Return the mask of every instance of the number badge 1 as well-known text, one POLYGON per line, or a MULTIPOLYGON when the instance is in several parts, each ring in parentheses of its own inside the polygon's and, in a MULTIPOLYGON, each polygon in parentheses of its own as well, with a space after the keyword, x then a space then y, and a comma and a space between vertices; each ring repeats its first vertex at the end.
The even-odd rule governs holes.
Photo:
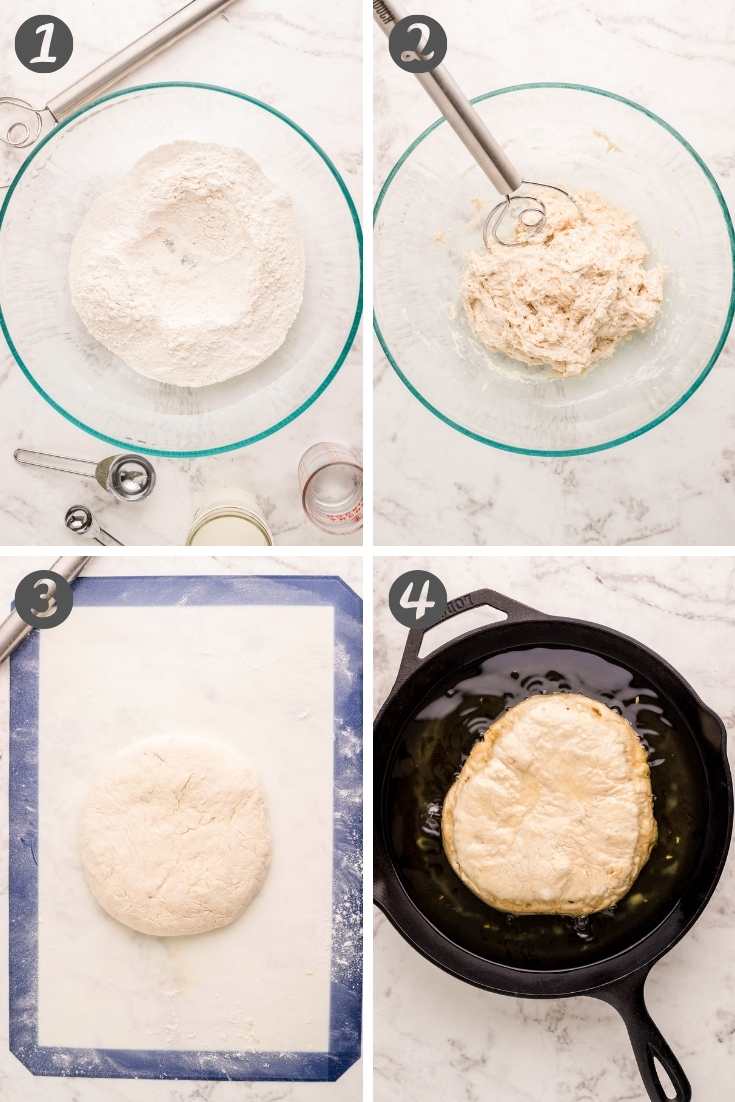
POLYGON ((17 30, 15 37, 15 53, 21 64, 31 71, 43 73, 55 72, 62 68, 70 59, 73 49, 73 37, 70 29, 64 21, 55 16, 42 14, 34 16, 24 21, 17 30))
POLYGON ((440 621, 447 607, 447 593, 443 583, 437 576, 427 571, 414 570, 402 574, 392 585, 389 594, 389 607, 394 618, 405 627, 427 629, 440 621))

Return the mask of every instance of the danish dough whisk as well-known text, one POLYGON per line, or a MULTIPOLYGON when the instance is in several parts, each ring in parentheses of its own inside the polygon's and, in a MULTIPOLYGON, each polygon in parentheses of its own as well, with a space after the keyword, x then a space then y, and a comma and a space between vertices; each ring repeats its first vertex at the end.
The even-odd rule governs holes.
MULTIPOLYGON (((75 112, 121 80, 143 63, 169 47, 227 7, 234 0, 189 0, 185 4, 153 28, 100 64, 47 102, 43 108, 38 109, 24 100, 11 96, 0 96, 0 144, 12 150, 23 150, 34 146, 45 130, 68 118, 75 112)), ((0 190, 8 189, 10 181, 0 184, 0 190)))
MULTIPOLYGON (((414 74, 486 176, 503 198, 491 209, 484 222, 482 232, 484 244, 489 249, 491 238, 503 246, 513 247, 529 244, 547 223, 547 205, 539 195, 529 193, 531 189, 547 189, 562 195, 576 206, 570 193, 558 186, 524 179, 488 129, 478 113, 442 63, 429 72, 414 74), (514 221, 526 231, 515 240, 512 233, 514 221)), ((403 16, 394 0, 373 0, 374 19, 388 37, 403 16)), ((422 60, 423 54, 412 50, 403 52, 403 60, 422 60)))

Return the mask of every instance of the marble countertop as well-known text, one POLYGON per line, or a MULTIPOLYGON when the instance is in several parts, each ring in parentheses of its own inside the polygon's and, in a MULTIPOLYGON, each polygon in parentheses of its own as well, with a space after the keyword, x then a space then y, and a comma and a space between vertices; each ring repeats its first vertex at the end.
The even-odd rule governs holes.
MULTIPOLYGON (((301 454, 314 442, 334 440, 361 448, 362 390, 360 341, 354 346, 339 374, 318 401, 291 425, 267 439, 242 450, 217 457, 185 461, 156 459, 159 483, 153 499, 132 509, 118 504, 101 491, 64 476, 20 468, 11 457, 16 446, 98 460, 113 450, 67 423, 37 395, 16 366, 3 339, 0 362, 0 543, 18 545, 63 544, 69 542, 63 520, 66 508, 81 499, 97 513, 100 523, 126 544, 159 545, 183 544, 195 510, 215 500, 218 488, 237 486, 258 494, 278 545, 360 544, 361 532, 349 537, 329 536, 310 524, 302 514, 296 471, 301 454)), ((359 0, 338 4, 327 14, 306 0, 291 0, 286 7, 263 0, 237 0, 224 12, 137 71, 127 83, 174 79, 212 82, 245 90, 276 106, 316 136, 340 170, 358 207, 362 190, 361 71, 361 21, 359 0)), ((15 29, 39 9, 27 0, 8 0, 2 12, 5 31, 0 47, 3 92, 39 105, 180 6, 175 0, 132 0, 116 7, 113 20, 106 4, 81 0, 48 0, 42 12, 62 16, 72 29, 76 45, 70 62, 56 74, 35 74, 20 66, 13 49, 15 29)), ((10 159, 0 160, 5 172, 10 159)))
MULTIPOLYGON (((394 373, 376 342, 375 539, 384 545, 725 544, 735 543, 735 457, 732 440, 735 423, 735 357, 732 340, 703 386, 671 419, 637 440, 606 452, 575 458, 548 459, 519 457, 474 442, 444 425, 414 399, 394 373)), ((651 108, 680 129, 711 167, 731 207, 735 199, 735 172, 729 107, 735 95, 735 38, 732 9, 727 0, 714 0, 703 10, 685 3, 664 4, 631 0, 560 3, 555 0, 520 0, 502 9, 468 0, 426 0, 421 11, 438 19, 448 32, 452 73, 470 97, 497 87, 530 81, 565 81, 607 87, 651 108)), ((439 113, 417 83, 398 73, 388 54, 383 33, 375 29, 376 191, 402 151, 439 113)))
MULTIPOLYGON (((375 1102, 422 1102, 429 1096, 460 1102, 476 1102, 491 1098, 507 1102, 644 1102, 645 1096, 622 1022, 612 1010, 591 999, 525 1001, 488 994, 451 978, 415 953, 378 911, 375 924, 375 1102)), ((732 737, 735 726, 735 611, 735 568, 730 558, 633 557, 477 559, 436 558, 380 560, 375 579, 374 687, 376 707, 384 698, 394 680, 406 634, 389 613, 386 599, 392 581, 407 569, 428 569, 443 579, 451 598, 485 585, 548 612, 595 620, 631 635, 666 657, 722 717, 732 737)), ((714 1102, 731 1092, 735 1050, 735 864, 731 858, 713 899, 693 930, 653 969, 645 991, 651 1014, 676 1052, 692 1082, 695 1102, 714 1102)), ((489 614, 477 611, 451 621, 432 631, 432 646, 476 625, 489 614)))
MULTIPOLYGON (((25 1067, 8 1051, 8 1016, 6 1012, 0 1018, 0 1098, 9 1102, 23 1099, 29 1102, 97 1102, 104 1097, 105 1102, 230 1102, 235 1097, 243 1102, 356 1102, 362 1097, 362 1063, 356 1063, 335 1083, 247 1083, 170 1081, 32 1077, 25 1067)), ((96 557, 84 573, 91 576, 205 574, 313 574, 338 575, 360 595, 362 588, 362 572, 359 559, 344 556, 337 566, 334 561, 320 557, 282 559, 278 557, 218 558, 118 558, 106 555, 96 557)), ((0 665, 0 850, 7 855, 8 729, 9 664, 0 665)), ((7 608, 19 580, 30 570, 48 568, 48 558, 0 557, 0 608, 7 608)), ((6 1007, 8 998, 7 858, 0 863, 0 998, 6 1007)))

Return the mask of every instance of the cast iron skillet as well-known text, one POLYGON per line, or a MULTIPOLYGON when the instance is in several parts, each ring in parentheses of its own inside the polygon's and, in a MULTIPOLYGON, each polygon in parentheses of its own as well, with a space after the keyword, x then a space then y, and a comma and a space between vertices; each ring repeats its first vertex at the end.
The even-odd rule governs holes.
MULTIPOLYGON (((721 875, 729 848, 733 819, 733 787, 726 755, 726 732, 722 722, 668 663, 635 640, 594 623, 546 615, 485 588, 448 602, 443 621, 476 606, 487 605, 506 614, 505 621, 461 635, 420 661, 419 656, 424 630, 410 630, 397 679, 375 722, 374 778, 375 901, 410 944, 432 962, 463 981, 494 992, 518 997, 545 998, 585 995, 601 999, 616 1009, 624 1019, 645 1087, 652 1102, 666 1102, 669 1097, 659 1075, 656 1060, 664 1067, 676 1092, 674 1102, 690 1102, 692 1089, 675 1055, 648 1014, 644 1000, 644 983, 654 963, 675 945, 701 915, 721 875), (416 722, 431 699, 448 686, 467 684, 486 661, 503 661, 502 655, 527 649, 530 654, 550 652, 534 648, 564 648, 558 653, 578 652, 584 662, 608 661, 631 671, 634 682, 648 685, 671 718, 672 758, 691 761, 683 795, 690 808, 697 808, 698 824, 692 860, 669 880, 661 911, 638 924, 636 910, 613 951, 588 954, 581 940, 579 956, 561 967, 544 959, 550 941, 533 942, 533 925, 523 926, 526 915, 513 920, 487 907, 487 915, 512 924, 507 931, 507 944, 527 929, 533 947, 528 968, 516 956, 511 965, 502 951, 481 952, 461 907, 452 909, 452 927, 443 929, 416 886, 422 874, 422 843, 406 867, 396 840, 396 822, 405 826, 406 808, 391 805, 391 793, 415 782, 422 769, 420 748, 416 750, 416 722), (413 738, 413 759, 404 755, 408 738, 413 738)), ((456 775, 462 760, 446 764, 456 775)), ((440 738, 433 753, 446 754, 440 738)), ((667 795, 657 792, 655 808, 667 795)), ((615 914, 600 921, 615 923, 615 914)))

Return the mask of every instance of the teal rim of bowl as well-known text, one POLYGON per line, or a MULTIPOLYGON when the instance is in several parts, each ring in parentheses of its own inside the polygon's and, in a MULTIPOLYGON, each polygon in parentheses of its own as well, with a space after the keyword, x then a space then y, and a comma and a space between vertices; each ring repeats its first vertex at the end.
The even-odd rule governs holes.
MULTIPOLYGON (((451 419, 427 400, 405 375, 394 358, 381 331, 376 311, 373 316, 374 329, 379 342, 390 364, 401 381, 419 402, 445 424, 476 441, 507 452, 529 456, 556 457, 580 456, 606 450, 635 439, 665 421, 684 405, 700 386, 713 368, 726 342, 735 314, 735 232, 725 199, 711 171, 690 143, 676 130, 658 115, 624 96, 591 86, 562 82, 533 82, 504 87, 475 97, 470 101, 474 104, 505 94, 534 89, 568 89, 603 96, 631 107, 660 125, 686 149, 701 169, 710 185, 720 207, 729 237, 732 267, 729 307, 720 337, 708 362, 691 385, 669 408, 636 430, 602 443, 579 448, 555 450, 519 447, 488 438, 451 419)), ((377 221, 378 215, 389 188, 401 167, 412 153, 430 133, 446 121, 441 117, 424 130, 409 146, 390 171, 379 193, 374 209, 373 226, 377 221)))
POLYGON ((14 359, 27 379, 44 400, 69 422, 92 436, 126 450, 134 446, 141 453, 169 458, 197 458, 217 455, 248 446, 272 435, 293 422, 317 400, 330 384, 342 366, 353 345, 359 327, 363 306, 363 240, 360 221, 354 202, 340 173, 328 155, 308 133, 290 118, 272 106, 247 94, 221 86, 200 82, 168 81, 143 84, 124 88, 99 98, 75 112, 52 129, 48 135, 38 143, 23 162, 9 187, 0 211, 0 232, 14 191, 33 160, 47 143, 77 118, 105 103, 127 95, 163 88, 192 88, 225 94, 245 101, 268 112, 288 125, 308 143, 322 160, 334 178, 348 207, 355 231, 358 247, 359 285, 354 317, 344 344, 336 361, 317 388, 293 411, 273 425, 249 437, 230 443, 210 448, 181 451, 158 449, 129 441, 121 441, 86 424, 65 409, 40 385, 22 359, 12 340, 0 303, 0 327, 14 359))

